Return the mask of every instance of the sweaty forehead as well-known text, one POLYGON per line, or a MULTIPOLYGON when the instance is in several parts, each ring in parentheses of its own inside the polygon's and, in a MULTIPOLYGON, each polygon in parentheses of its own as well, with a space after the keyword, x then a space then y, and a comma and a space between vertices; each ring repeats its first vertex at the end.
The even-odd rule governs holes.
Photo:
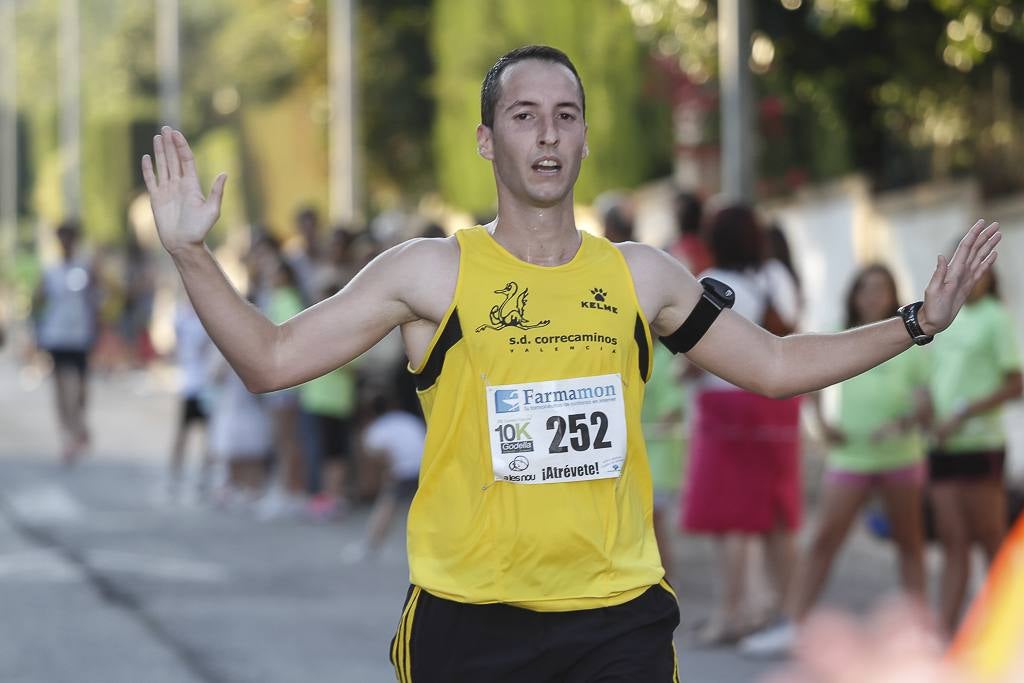
POLYGON ((502 72, 499 83, 500 95, 497 104, 498 110, 515 101, 526 100, 540 103, 549 100, 560 102, 572 101, 582 108, 581 94, 578 82, 570 69, 562 64, 536 59, 527 59, 511 65, 502 72))

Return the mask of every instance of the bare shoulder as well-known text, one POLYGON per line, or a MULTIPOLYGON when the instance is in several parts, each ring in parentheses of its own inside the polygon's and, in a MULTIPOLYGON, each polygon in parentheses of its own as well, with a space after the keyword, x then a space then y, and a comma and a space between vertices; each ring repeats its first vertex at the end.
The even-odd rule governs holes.
POLYGON ((360 275, 372 279, 378 284, 401 289, 423 286, 427 281, 438 282, 450 276, 453 280, 457 275, 459 259, 459 247, 454 237, 447 238, 416 238, 405 241, 386 250, 368 264, 360 275))
POLYGON ((688 269, 675 258, 663 250, 636 241, 615 244, 626 260, 640 304, 649 323, 657 330, 675 325, 680 310, 688 312, 700 295, 700 286, 688 269))
POLYGON ((646 268, 668 268, 682 265, 669 254, 662 250, 643 243, 629 241, 613 244, 624 256, 631 270, 646 268))
POLYGON ((453 237, 441 238, 418 238, 409 240, 389 249, 378 258, 374 265, 378 267, 381 278, 397 299, 405 303, 416 318, 436 322, 441 319, 453 299, 458 276, 459 262, 459 248, 457 240, 453 237))

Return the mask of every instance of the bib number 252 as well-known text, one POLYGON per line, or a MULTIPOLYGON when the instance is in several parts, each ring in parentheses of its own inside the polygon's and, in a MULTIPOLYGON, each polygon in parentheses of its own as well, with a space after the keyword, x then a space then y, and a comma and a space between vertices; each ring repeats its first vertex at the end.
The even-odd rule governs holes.
POLYGON ((593 411, 588 417, 587 413, 577 413, 569 414, 567 418, 560 415, 552 415, 546 422, 546 427, 549 432, 554 432, 549 448, 549 453, 554 454, 568 452, 570 445, 573 451, 580 452, 595 449, 612 448, 612 443, 606 439, 609 424, 608 417, 603 411, 593 411), (569 436, 569 445, 563 444, 567 432, 569 436), (591 439, 591 427, 596 428, 596 434, 591 439))

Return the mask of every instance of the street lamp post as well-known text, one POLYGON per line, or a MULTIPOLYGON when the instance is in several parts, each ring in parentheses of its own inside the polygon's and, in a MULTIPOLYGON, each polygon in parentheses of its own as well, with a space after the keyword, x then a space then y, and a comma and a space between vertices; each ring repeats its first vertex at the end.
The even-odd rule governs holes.
POLYGON ((753 147, 754 139, 751 122, 753 91, 752 77, 749 66, 751 22, 750 0, 720 0, 718 5, 722 148, 722 192, 729 200, 749 203, 753 201, 755 176, 753 147))
POLYGON ((81 211, 81 160, 80 95, 80 45, 79 0, 61 0, 58 44, 58 74, 60 110, 59 121, 59 139, 61 170, 62 209, 64 217, 78 217, 81 211))

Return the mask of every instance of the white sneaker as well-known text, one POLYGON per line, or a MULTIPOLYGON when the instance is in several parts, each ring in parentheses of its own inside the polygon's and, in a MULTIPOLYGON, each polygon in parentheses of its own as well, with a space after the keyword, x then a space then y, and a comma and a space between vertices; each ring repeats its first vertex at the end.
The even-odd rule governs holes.
POLYGON ((752 657, 777 657, 789 654, 796 642, 797 629, 794 623, 788 620, 781 620, 775 624, 750 635, 741 640, 738 646, 738 650, 741 655, 752 657))

